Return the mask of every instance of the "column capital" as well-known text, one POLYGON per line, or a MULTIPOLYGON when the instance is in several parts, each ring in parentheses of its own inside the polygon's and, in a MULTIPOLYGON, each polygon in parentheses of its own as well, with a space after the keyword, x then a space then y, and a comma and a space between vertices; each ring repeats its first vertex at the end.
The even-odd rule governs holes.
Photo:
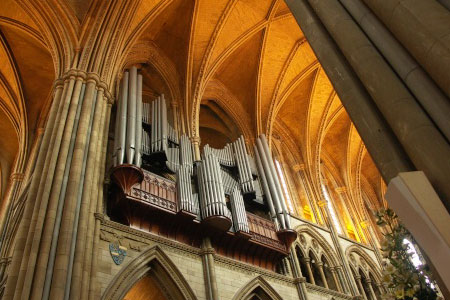
POLYGON ((327 204, 327 201, 323 200, 319 201, 317 203, 319 207, 323 207, 327 206, 328 202, 327 204))
POLYGON ((22 181, 24 178, 24 173, 13 173, 10 175, 10 179, 13 181, 22 181))
POLYGON ((300 283, 304 283, 306 282, 306 278, 304 277, 297 277, 295 278, 294 279, 294 283, 296 284, 300 283))
POLYGON ((198 144, 199 145, 201 140, 199 136, 192 136, 194 137, 190 137, 190 141, 194 144, 198 144))
POLYGON ((179 106, 178 101, 174 100, 170 102, 171 107, 176 108, 179 106))
POLYGON ((303 163, 299 164, 296 164, 292 166, 292 170, 295 172, 304 171, 305 169, 305 164, 303 163))
POLYGON ((304 257, 306 258, 303 258, 305 263, 309 264, 311 260, 310 259, 309 257, 304 257))
POLYGON ((348 189, 344 186, 340 187, 335 188, 336 193, 341 194, 345 193, 347 190, 348 189))
POLYGON ((365 229, 369 227, 370 226, 370 222, 369 224, 368 220, 363 220, 365 221, 361 221, 360 224, 363 229, 365 229))
POLYGON ((317 264, 316 265, 321 268, 323 267, 323 262, 319 261, 315 263, 317 264))

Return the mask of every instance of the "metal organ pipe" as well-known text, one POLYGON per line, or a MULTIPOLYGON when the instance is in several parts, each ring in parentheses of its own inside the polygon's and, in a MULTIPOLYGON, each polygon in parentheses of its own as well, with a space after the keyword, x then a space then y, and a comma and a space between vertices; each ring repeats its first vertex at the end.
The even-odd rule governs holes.
POLYGON ((268 157, 270 171, 271 171, 274 178, 274 181, 277 193, 278 193, 280 198, 279 198, 281 203, 284 217, 286 221, 286 225, 289 230, 290 228, 290 218, 287 212, 287 207, 284 199, 283 194, 279 180, 276 172, 271 153, 270 152, 267 141, 264 134, 261 134, 261 139, 263 148, 266 153, 267 159, 268 157))
POLYGON ((282 228, 280 229, 286 229, 286 224, 281 204, 280 203, 279 195, 278 195, 274 182, 273 176, 268 163, 266 154, 263 148, 260 138, 257 138, 256 142, 260 157, 264 170, 270 190, 274 204, 276 209, 280 224, 282 228))
POLYGON ((135 155, 135 163, 139 168, 141 165, 141 158, 142 152, 141 154, 142 144, 142 79, 143 79, 141 74, 137 74, 137 82, 136 105, 136 127, 135 132, 136 136, 135 155))
POLYGON ((128 116, 127 125, 127 137, 126 148, 127 162, 132 165, 135 152, 135 146, 136 124, 136 99, 137 77, 137 69, 134 65, 130 71, 129 86, 128 109, 127 118, 128 116))
POLYGON ((119 131, 119 147, 117 157, 117 165, 120 165, 124 163, 126 135, 127 113, 128 88, 129 75, 128 71, 126 71, 123 78, 122 83, 121 95, 120 112, 121 113, 119 131))
POLYGON ((232 209, 232 214, 234 226, 236 231, 238 231, 249 232, 249 228, 248 224, 247 215, 245 209, 244 201, 241 193, 238 187, 235 187, 230 198, 232 209))
MULTIPOLYGON (((121 101, 122 103, 121 95, 121 91, 119 91, 118 100, 116 104, 116 112, 115 125, 115 129, 114 133, 115 133, 114 139, 113 162, 114 166, 118 166, 118 154, 120 146, 120 131, 121 111, 121 101)), ((123 79, 121 79, 119 86, 121 87, 122 85, 123 79)))
POLYGON ((255 155, 256 165, 258 169, 259 176, 261 177, 262 186, 265 194, 271 215, 272 218, 275 222, 277 219, 277 214, 275 210, 270 190, 267 181, 265 174, 265 172, 261 162, 260 155, 256 145, 254 145, 255 155))

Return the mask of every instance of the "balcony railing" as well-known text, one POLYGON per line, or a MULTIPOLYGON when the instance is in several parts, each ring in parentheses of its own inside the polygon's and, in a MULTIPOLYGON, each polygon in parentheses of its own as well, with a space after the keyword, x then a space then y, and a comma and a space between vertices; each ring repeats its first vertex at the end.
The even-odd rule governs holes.
POLYGON ((258 216, 251 213, 247 212, 247 216, 249 227, 250 232, 252 236, 252 240, 266 245, 270 245, 272 247, 282 251, 287 251, 285 246, 278 238, 276 231, 275 224, 271 221, 258 216))
MULTIPOLYGON (((162 210, 172 215, 178 214, 179 209, 177 201, 176 183, 175 182, 152 173, 143 169, 144 177, 143 181, 132 186, 129 192, 125 194, 127 199, 142 203, 148 208, 155 210, 162 210)), ((249 241, 274 250, 278 252, 286 253, 287 251, 286 247, 279 239, 277 235, 275 224, 271 221, 248 212, 246 212, 250 231, 250 239, 249 241)), ((231 231, 229 234, 234 235, 231 231)))
POLYGON ((152 173, 144 170, 144 178, 142 182, 134 185, 131 189, 129 193, 126 194, 127 197, 132 199, 149 205, 154 208, 162 209, 176 214, 178 210, 176 198, 176 187, 175 182, 152 173))

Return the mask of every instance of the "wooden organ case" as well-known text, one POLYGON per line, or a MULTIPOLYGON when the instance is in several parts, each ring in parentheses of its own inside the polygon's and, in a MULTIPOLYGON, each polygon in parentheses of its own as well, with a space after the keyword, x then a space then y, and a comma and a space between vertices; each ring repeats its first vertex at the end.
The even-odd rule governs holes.
POLYGON ((112 220, 154 234, 199 248, 203 237, 209 236, 215 250, 219 254, 274 271, 277 264, 288 254, 291 243, 295 240, 296 234, 291 228, 285 201, 266 139, 263 134, 257 138, 254 148, 254 157, 249 154, 243 136, 221 149, 215 149, 205 144, 200 160, 195 161, 193 146, 187 135, 181 135, 168 123, 166 103, 163 94, 150 103, 142 103, 142 77, 135 66, 125 72, 120 84, 120 96, 117 104, 113 154, 113 166, 109 172, 113 183, 109 193, 107 211, 112 220))

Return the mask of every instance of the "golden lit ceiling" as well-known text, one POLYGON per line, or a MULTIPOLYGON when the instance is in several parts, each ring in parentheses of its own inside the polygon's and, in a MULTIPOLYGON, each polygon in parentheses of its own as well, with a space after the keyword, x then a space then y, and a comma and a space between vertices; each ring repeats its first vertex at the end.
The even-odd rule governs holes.
MULTIPOLYGON (((283 0, 153 0, 124 2, 130 14, 122 17, 128 18, 121 36, 117 60, 121 66, 140 63, 144 77, 144 97, 151 98, 161 93, 182 112, 183 119, 180 125, 190 136, 201 136, 203 144, 209 143, 217 147, 241 134, 250 142, 260 133, 266 133, 275 143, 277 156, 282 156, 286 166, 304 165, 309 179, 318 188, 321 183, 321 171, 339 187, 347 186, 348 200, 356 207, 381 205, 383 184, 381 178, 325 73, 321 67, 298 25, 283 0)), ((0 29, 1 33, 0 58, 0 98, 2 114, 8 115, 9 125, 2 121, 0 128, 5 133, 0 136, 3 165, 14 165, 14 155, 21 146, 24 150, 18 153, 27 153, 34 135, 45 119, 53 80, 69 68, 70 55, 86 46, 96 15, 107 2, 99 0, 48 0, 44 2, 4 0, 0 6, 0 29), (27 14, 29 6, 43 10, 32 15, 27 14)), ((118 73, 114 73, 111 80, 115 79, 118 73)))

